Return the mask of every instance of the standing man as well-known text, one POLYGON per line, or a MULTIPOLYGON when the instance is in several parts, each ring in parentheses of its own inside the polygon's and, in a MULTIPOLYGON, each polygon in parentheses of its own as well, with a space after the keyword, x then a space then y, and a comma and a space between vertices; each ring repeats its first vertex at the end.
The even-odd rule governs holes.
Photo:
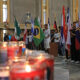
POLYGON ((8 34, 5 33, 4 40, 5 41, 9 41, 9 37, 8 34))
POLYGON ((46 23, 45 25, 45 31, 44 32, 45 36, 44 40, 44 44, 45 52, 46 50, 49 54, 50 44, 50 29, 48 29, 48 25, 46 23))
POLYGON ((70 30, 71 36, 71 62, 77 61, 76 60, 76 52, 75 43, 76 31, 75 33, 76 29, 76 22, 74 22, 73 25, 72 30, 70 30))

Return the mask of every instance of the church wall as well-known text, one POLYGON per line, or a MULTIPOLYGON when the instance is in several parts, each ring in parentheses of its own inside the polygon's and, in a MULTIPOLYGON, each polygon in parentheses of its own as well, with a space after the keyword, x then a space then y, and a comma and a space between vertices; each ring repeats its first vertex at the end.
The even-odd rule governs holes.
POLYGON ((63 4, 65 7, 65 12, 67 12, 67 7, 69 7, 69 1, 71 0, 49 0, 49 6, 50 12, 49 10, 49 15, 51 22, 51 24, 54 24, 55 19, 56 21, 58 26, 62 25, 61 24, 61 20, 62 10, 63 4))
MULTIPOLYGON (((10 0, 10 5, 11 3, 10 8, 10 15, 11 13, 10 18, 11 23, 13 23, 13 16, 15 15, 20 23, 22 23, 22 19, 23 17, 26 13, 27 12, 29 11, 34 19, 35 17, 39 16, 40 19, 41 17, 41 0, 10 0)), ((55 20, 57 21, 57 25, 60 26, 61 26, 61 22, 62 8, 63 4, 64 5, 66 10, 65 11, 67 14, 67 7, 71 8, 70 9, 70 13, 71 21, 72 23, 72 13, 73 15, 72 11, 72 7, 73 3, 72 5, 72 0, 49 0, 49 14, 50 24, 53 25, 55 20)), ((80 5, 80 0, 79 1, 79 7, 80 5)), ((80 11, 80 6, 79 8, 79 13, 80 11)))
POLYGON ((24 16, 27 12, 30 12, 33 18, 36 16, 36 5, 35 0, 10 0, 10 19, 11 23, 13 23, 14 17, 15 15, 18 20, 20 24, 21 22, 22 24, 22 20, 24 16))

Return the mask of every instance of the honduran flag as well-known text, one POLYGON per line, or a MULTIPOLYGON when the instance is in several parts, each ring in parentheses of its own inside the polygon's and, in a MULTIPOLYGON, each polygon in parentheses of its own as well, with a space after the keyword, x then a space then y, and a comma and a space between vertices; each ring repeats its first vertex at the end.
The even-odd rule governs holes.
POLYGON ((76 35, 75 42, 76 50, 80 50, 80 30, 78 22, 76 25, 76 35))
POLYGON ((65 42, 65 40, 63 30, 63 14, 62 17, 62 21, 61 32, 61 44, 64 44, 65 42))
POLYGON ((70 50, 71 40, 70 31, 71 27, 71 23, 70 18, 69 7, 67 10, 67 24, 68 28, 67 35, 66 45, 66 49, 70 50))

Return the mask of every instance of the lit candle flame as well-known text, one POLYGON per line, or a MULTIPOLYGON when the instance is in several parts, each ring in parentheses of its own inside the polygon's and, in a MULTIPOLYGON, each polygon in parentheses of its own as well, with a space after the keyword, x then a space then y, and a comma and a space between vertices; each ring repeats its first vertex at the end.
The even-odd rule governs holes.
POLYGON ((3 43, 3 47, 6 47, 6 43, 3 43))
POLYGON ((17 62, 18 62, 18 57, 15 57, 14 61, 17 62))
POLYGON ((37 58, 39 59, 40 59, 40 60, 44 58, 42 54, 39 54, 41 55, 37 58))
POLYGON ((9 69, 9 66, 7 66, 6 69, 9 69))
POLYGON ((30 65, 26 65, 26 72, 31 72, 31 66, 30 65))

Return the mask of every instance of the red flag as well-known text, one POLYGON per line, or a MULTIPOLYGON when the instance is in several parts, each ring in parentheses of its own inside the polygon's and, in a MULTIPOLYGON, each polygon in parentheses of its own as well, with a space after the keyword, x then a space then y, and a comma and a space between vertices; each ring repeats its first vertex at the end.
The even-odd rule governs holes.
POLYGON ((65 40, 66 43, 67 37, 67 27, 65 23, 65 7, 63 5, 63 32, 65 40))
POLYGON ((27 31, 26 25, 25 24, 25 29, 24 34, 23 41, 26 41, 27 31))

